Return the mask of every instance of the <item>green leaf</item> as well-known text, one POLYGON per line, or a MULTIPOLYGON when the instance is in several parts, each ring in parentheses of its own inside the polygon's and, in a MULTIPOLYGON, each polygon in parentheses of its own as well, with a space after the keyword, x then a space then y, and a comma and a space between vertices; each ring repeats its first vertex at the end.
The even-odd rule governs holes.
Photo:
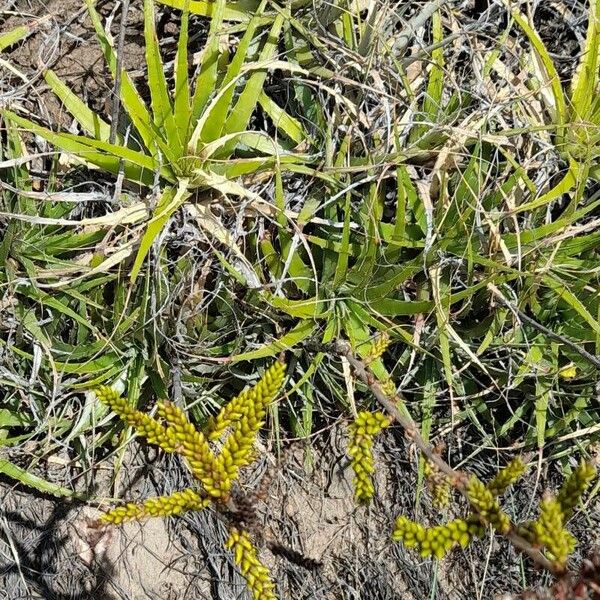
POLYGON ((225 76, 220 85, 220 91, 205 112, 205 122, 202 128, 200 137, 203 141, 210 142, 220 137, 230 109, 235 88, 235 84, 238 80, 243 66, 249 55, 251 43, 255 40, 255 35, 261 20, 267 0, 261 0, 260 4, 249 23, 238 45, 234 56, 229 65, 225 76))
POLYGON ((165 71, 156 34, 154 6, 153 0, 144 0, 143 8, 144 12, 144 24, 145 54, 147 69, 147 79, 150 92, 154 123, 159 131, 164 131, 166 141, 176 160, 183 154, 185 147, 181 142, 174 117, 165 76, 165 71))
POLYGON ((233 364, 243 361, 256 360, 254 359, 277 356, 280 352, 290 350, 314 334, 318 327, 310 320, 301 320, 295 327, 275 341, 266 344, 255 350, 232 356, 231 359, 233 364))
POLYGON ((176 56, 175 59, 174 88, 174 116, 179 136, 181 146, 185 150, 187 142, 187 138, 190 127, 191 109, 191 99, 190 84, 188 74, 188 55, 189 19, 188 0, 185 6, 181 19, 180 31, 176 56))
POLYGON ((226 122, 224 128, 225 133, 232 133, 245 130, 256 107, 266 79, 268 65, 275 55, 284 22, 284 18, 283 14, 279 14, 275 19, 272 27, 258 59, 258 64, 265 65, 263 69, 252 74, 249 78, 226 122))
POLYGON ((154 241, 159 234, 170 217, 185 201, 189 196, 188 185, 189 179, 182 179, 177 188, 169 187, 162 191, 154 215, 148 224, 138 250, 130 276, 130 279, 132 283, 136 280, 145 259, 154 241))
POLYGON ((203 50, 199 73, 196 81, 191 111, 191 123, 195 124, 204 110, 210 97, 215 91, 215 87, 217 79, 218 60, 220 52, 219 41, 222 34, 222 26, 226 1, 224 0, 215 0, 214 5, 214 11, 211 16, 211 23, 208 37, 203 50))
MULTIPOLYGON (((251 17, 255 12, 259 3, 255 0, 238 0, 236 1, 227 2, 223 15, 224 20, 228 21, 245 22, 250 21, 251 17)), ((158 0, 160 3, 183 11, 187 9, 193 14, 206 17, 210 17, 214 14, 215 8, 215 1, 191 0, 158 0)), ((263 21, 268 22, 268 18, 263 21)))
POLYGON ((15 28, 11 30, 0 34, 0 52, 21 40, 28 35, 30 31, 30 27, 24 25, 15 28))
POLYGON ((571 292, 564 283, 555 280, 551 277, 547 275, 543 277, 544 284, 554 291, 557 296, 572 308, 587 322, 597 335, 600 335, 600 324, 590 313, 576 295, 571 292))
POLYGON ((0 459, 0 472, 9 477, 18 481, 23 484, 38 490, 43 493, 47 493, 59 497, 66 497, 75 498, 83 500, 88 499, 84 494, 80 494, 68 489, 49 482, 48 481, 30 473, 26 470, 5 459, 0 459))
POLYGON ((122 168, 128 180, 151 185, 154 179, 154 173, 156 166, 153 158, 125 147, 107 143, 99 140, 63 133, 56 133, 14 113, 6 110, 2 112, 3 116, 27 130, 41 136, 55 146, 66 152, 78 157, 84 162, 95 165, 111 173, 118 174, 122 168), (97 152, 93 148, 105 150, 111 153, 97 152))
POLYGON ((96 139, 108 142, 110 135, 110 125, 104 121, 98 116, 97 112, 93 111, 68 88, 52 70, 48 69, 44 74, 44 78, 52 90, 63 103, 67 109, 85 131, 96 139))
POLYGON ((291 300, 275 296, 265 291, 262 295, 263 299, 275 308, 284 312, 292 316, 305 319, 326 317, 329 311, 325 311, 324 303, 316 298, 312 298, 305 300, 291 300))
POLYGON ((598 71, 600 59, 600 0, 590 0, 588 16, 588 26, 585 43, 581 58, 573 79, 571 102, 573 117, 578 120, 588 120, 592 110, 593 102, 597 97, 598 71))
POLYGON ((553 60, 539 35, 532 25, 528 21, 527 17, 516 8, 511 8, 511 14, 528 38, 534 50, 535 54, 540 61, 545 71, 546 80, 541 83, 543 87, 549 86, 553 95, 553 103, 548 107, 552 110, 555 121, 558 126, 558 134, 560 139, 564 135, 563 128, 567 118, 567 113, 566 102, 560 78, 556 70, 553 60))
POLYGON ((258 101, 261 107, 270 118, 277 129, 282 132, 297 144, 307 141, 309 138, 308 134, 299 120, 291 116, 266 94, 263 89, 259 95, 258 101))
MULTIPOLYGON (((123 106, 149 152, 154 156, 158 156, 159 150, 169 162, 174 163, 176 159, 173 152, 159 130, 155 126, 151 115, 128 74, 123 68, 121 75, 120 98, 123 106)), ((114 80, 117 72, 117 57, 114 49, 103 26, 99 15, 94 6, 96 0, 86 0, 87 7, 106 61, 114 80)))

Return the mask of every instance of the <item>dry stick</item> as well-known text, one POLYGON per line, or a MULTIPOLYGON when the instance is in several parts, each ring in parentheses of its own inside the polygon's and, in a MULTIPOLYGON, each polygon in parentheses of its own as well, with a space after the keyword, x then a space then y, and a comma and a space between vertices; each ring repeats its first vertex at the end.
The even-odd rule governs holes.
MULTIPOLYGON (((414 16, 402 26, 404 30, 393 46, 393 52, 397 55, 403 54, 406 50, 412 38, 419 29, 424 26, 434 13, 451 0, 431 0, 414 16)), ((399 17, 392 22, 392 28, 399 17)))
MULTIPOLYGON (((434 450, 433 446, 427 443, 422 437, 415 422, 408 416, 401 413, 396 403, 385 394, 375 376, 363 361, 356 358, 349 343, 342 340, 338 340, 327 348, 340 356, 344 357, 353 368, 356 375, 361 381, 367 385, 377 400, 404 430, 406 436, 418 447, 422 454, 448 476, 452 484, 469 502, 477 514, 477 508, 473 506, 466 488, 468 477, 465 473, 456 470, 449 466, 434 450)), ((546 558, 543 554, 512 529, 507 534, 503 534, 515 547, 528 556, 541 567, 558 576, 564 574, 564 569, 546 558)), ((400 403, 404 403, 403 397, 397 393, 395 400, 400 403)))
POLYGON ((542 333, 568 347, 591 363, 600 370, 600 358, 587 351, 567 338, 554 332, 532 318, 515 306, 505 297, 495 285, 490 283, 486 286, 494 296, 498 299, 512 312, 521 320, 527 323, 542 333))
POLYGON ((111 120, 109 138, 111 144, 115 143, 118 128, 120 111, 120 99, 123 64, 123 53, 125 37, 126 24, 129 8, 129 0, 123 0, 121 11, 121 15, 119 35, 117 47, 115 82, 113 92, 113 101, 111 115, 111 120))

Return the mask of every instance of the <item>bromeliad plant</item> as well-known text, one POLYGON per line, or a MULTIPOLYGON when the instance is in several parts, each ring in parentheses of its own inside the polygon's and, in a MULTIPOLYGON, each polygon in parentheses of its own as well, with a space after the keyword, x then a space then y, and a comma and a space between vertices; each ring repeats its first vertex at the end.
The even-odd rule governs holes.
MULTIPOLYGON (((195 81, 189 79, 189 11, 183 11, 173 71, 174 86, 169 88, 156 32, 153 0, 144 0, 145 54, 150 103, 146 103, 129 74, 120 66, 119 53, 94 6, 94 0, 85 1, 107 64, 114 79, 119 103, 129 124, 124 134, 118 118, 109 124, 81 101, 51 69, 44 72, 46 82, 78 123, 83 133, 79 135, 53 131, 12 111, 2 111, 3 116, 17 125, 40 136, 67 154, 86 164, 123 177, 126 181, 156 190, 158 183, 159 197, 139 246, 131 273, 131 280, 136 279, 151 245, 173 213, 188 200, 209 200, 210 196, 199 197, 198 192, 214 190, 223 195, 248 199, 254 211, 273 212, 267 201, 237 181, 241 177, 268 171, 280 172, 286 168, 311 171, 305 164, 310 158, 292 149, 309 139, 304 128, 265 93, 264 86, 268 70, 304 72, 299 66, 274 59, 285 17, 283 13, 266 20, 261 17, 267 2, 262 1, 249 21, 231 59, 222 46, 224 20, 228 13, 226 0, 216 0, 211 6, 210 28, 195 81), (277 141, 264 132, 251 130, 248 125, 257 106, 272 119, 277 130, 277 141), (257 35, 268 22, 271 27, 262 42, 257 35)), ((227 233, 210 211, 206 202, 196 202, 193 206, 202 227, 221 243, 229 243, 227 233)), ((138 217, 144 218, 147 211, 141 210, 138 217)))
MULTIPOLYGON (((224 406, 217 416, 210 419, 204 431, 199 431, 180 408, 169 402, 159 402, 155 418, 136 409, 111 387, 103 386, 96 389, 97 397, 140 435, 166 452, 178 454, 184 458, 199 484, 198 489, 189 488, 172 494, 148 499, 141 503, 130 503, 111 509, 100 517, 101 523, 118 525, 126 521, 161 516, 178 515, 188 511, 197 511, 212 505, 224 516, 236 511, 232 498, 232 487, 238 476, 240 469, 254 461, 253 448, 257 435, 265 420, 268 405, 273 401, 283 382, 286 364, 278 360, 266 372, 254 387, 246 389, 224 406), (219 443, 219 451, 215 449, 214 442, 219 443)), ((254 598, 258 600, 274 600, 274 585, 265 566, 260 563, 249 532, 239 527, 240 520, 230 530, 226 546, 233 551, 235 561, 247 581, 254 598)))

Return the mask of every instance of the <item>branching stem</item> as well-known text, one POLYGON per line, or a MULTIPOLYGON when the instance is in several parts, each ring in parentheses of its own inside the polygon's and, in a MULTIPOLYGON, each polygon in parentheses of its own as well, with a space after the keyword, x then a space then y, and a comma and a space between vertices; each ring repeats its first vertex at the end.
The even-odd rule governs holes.
MULTIPOLYGON (((467 492, 466 487, 469 477, 466 473, 453 469, 439 454, 435 452, 434 447, 423 439, 414 420, 399 410, 398 405, 404 403, 402 396, 398 394, 392 399, 384 392, 380 383, 366 364, 355 356, 349 343, 343 340, 339 340, 327 346, 328 351, 345 358, 351 366, 359 379, 367 385, 379 403, 388 413, 403 429, 407 437, 413 442, 426 458, 432 462, 445 474, 449 477, 451 485, 468 500, 473 509, 477 514, 477 509, 472 503, 467 492)), ((517 533, 511 524, 511 529, 504 535, 512 544, 517 549, 528 556, 539 566, 557 576, 564 575, 564 568, 548 559, 537 549, 530 544, 527 540, 517 533)))

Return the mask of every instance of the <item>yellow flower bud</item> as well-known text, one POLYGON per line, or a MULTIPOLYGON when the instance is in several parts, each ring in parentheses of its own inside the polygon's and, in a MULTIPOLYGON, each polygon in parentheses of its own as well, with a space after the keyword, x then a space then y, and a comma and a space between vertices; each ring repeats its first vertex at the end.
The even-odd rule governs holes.
POLYGON ((565 565, 569 556, 574 550, 576 543, 572 535, 564 529, 564 517, 560 503, 556 498, 548 497, 541 502, 540 509, 540 518, 531 525, 531 530, 535 536, 536 543, 546 548, 551 558, 561 565, 565 565))
POLYGON ((477 516, 485 523, 489 524, 501 533, 507 533, 510 528, 510 519, 500 508, 493 495, 481 481, 477 477, 473 475, 469 480, 466 487, 466 491, 470 501, 477 512, 477 516))
POLYGON ((225 547, 233 551, 234 559, 246 581, 254 600, 277 600, 274 591, 275 587, 268 570, 259 560, 257 555, 257 551, 251 541, 247 532, 236 528, 232 528, 229 537, 225 543, 225 547))
POLYGON ((367 365, 379 359, 384 353, 387 349, 390 342, 390 338, 388 334, 384 332, 380 332, 375 338, 367 355, 365 356, 364 361, 367 365))
POLYGON ((354 479, 355 495, 356 500, 361 503, 368 503, 374 495, 374 487, 371 475, 374 471, 372 449, 374 436, 391 423, 389 417, 379 412, 373 413, 366 411, 361 411, 349 428, 349 442, 348 453, 352 460, 352 465, 355 475, 354 479))
POLYGON ((218 415, 208 420, 207 429, 210 440, 217 440, 222 436, 227 428, 231 427, 233 423, 243 418, 248 418, 249 413, 260 409, 260 405, 264 408, 273 400, 283 381, 285 374, 285 364, 278 360, 269 368, 255 386, 244 390, 223 407, 218 415))
POLYGON ((524 463, 518 458, 512 460, 509 464, 496 474, 496 475, 486 486, 489 492, 494 496, 498 496, 504 493, 506 489, 516 482, 524 472, 526 467, 524 463))
POLYGON ((147 438, 148 442, 158 445, 167 452, 174 452, 178 445, 173 432, 169 431, 157 421, 148 415, 135 409, 128 403, 127 399, 122 397, 113 389, 107 386, 101 386, 95 390, 97 398, 119 416, 125 423, 134 428, 139 435, 147 438))
POLYGON ((128 503, 124 506, 114 508, 100 517, 101 520, 108 523, 119 524, 125 521, 134 520, 138 520, 146 517, 163 516, 167 516, 194 510, 200 510, 204 508, 209 504, 209 500, 200 496, 192 489, 186 489, 182 491, 176 492, 169 496, 163 496, 150 498, 140 504, 128 503))
POLYGON ((574 509, 596 475, 596 469, 592 463, 582 462, 571 474, 564 483, 557 496, 557 500, 560 505, 565 521, 571 517, 574 509))

